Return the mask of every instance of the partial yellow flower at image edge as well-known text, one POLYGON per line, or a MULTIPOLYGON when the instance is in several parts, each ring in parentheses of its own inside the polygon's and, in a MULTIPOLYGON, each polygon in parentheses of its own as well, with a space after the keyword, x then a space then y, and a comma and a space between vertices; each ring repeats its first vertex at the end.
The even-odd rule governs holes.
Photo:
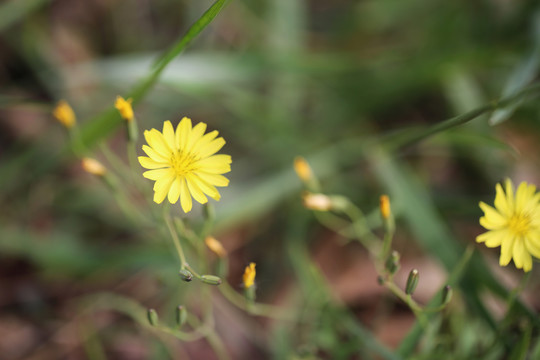
POLYGON ((531 255, 540 258, 540 193, 536 193, 536 187, 525 182, 521 182, 514 195, 514 187, 512 181, 507 178, 504 191, 500 183, 496 185, 496 195, 493 207, 482 202, 478 205, 484 212, 484 216, 480 218, 480 224, 489 231, 477 236, 476 241, 492 248, 501 246, 501 253, 499 262, 501 266, 506 266, 513 259, 516 267, 527 272, 532 269, 532 259, 531 255))
POLYGON ((214 131, 205 134, 207 125, 201 122, 193 126, 190 118, 184 117, 180 122, 175 131, 170 121, 164 121, 163 132, 153 129, 144 131, 144 137, 149 145, 143 145, 142 150, 149 156, 142 156, 138 157, 140 164, 150 170, 143 173, 144 177, 155 181, 154 188, 154 201, 159 204, 166 198, 173 204, 180 200, 181 207, 186 213, 192 210, 192 197, 201 204, 208 202, 207 196, 217 201, 221 197, 216 187, 223 187, 228 186, 229 180, 221 174, 230 172, 231 156, 216 153, 225 145, 225 140, 221 137, 217 138, 218 132, 214 131))

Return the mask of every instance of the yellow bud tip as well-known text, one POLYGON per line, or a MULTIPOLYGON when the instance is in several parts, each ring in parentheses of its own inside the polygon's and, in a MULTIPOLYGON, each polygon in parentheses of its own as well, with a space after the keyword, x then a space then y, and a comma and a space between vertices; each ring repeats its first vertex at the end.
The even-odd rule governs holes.
POLYGON ((380 210, 382 218, 385 219, 385 220, 390 218, 391 214, 391 210, 389 198, 387 195, 381 195, 380 198, 380 210))
POLYGON ((250 266, 246 266, 243 276, 243 284, 245 289, 247 289, 253 286, 256 274, 256 272, 255 268, 256 264, 254 262, 252 262, 248 265, 250 266))
POLYGON ((53 111, 53 115, 61 124, 67 128, 70 128, 74 126, 76 122, 76 117, 73 110, 69 104, 64 100, 60 100, 53 111))
POLYGON ((133 100, 129 97, 126 101, 122 96, 117 96, 115 103, 115 107, 119 112, 122 118, 128 122, 133 120, 134 116, 132 106, 131 104, 133 100))
POLYGON ((299 156, 294 159, 294 169, 298 177, 304 182, 308 182, 312 177, 313 176, 311 168, 307 162, 304 158, 299 156))
POLYGON ((218 257, 223 258, 227 256, 227 252, 222 245, 218 240, 211 236, 207 236, 205 239, 205 243, 208 248, 218 256, 218 257))
POLYGON ((329 211, 332 207, 332 202, 330 198, 324 194, 320 194, 306 193, 303 197, 303 201, 304 205, 307 209, 321 211, 329 211))
POLYGON ((83 169, 87 172, 93 175, 99 176, 103 176, 105 175, 107 171, 105 167, 98 161, 92 158, 91 158, 86 157, 82 159, 81 164, 83 169))

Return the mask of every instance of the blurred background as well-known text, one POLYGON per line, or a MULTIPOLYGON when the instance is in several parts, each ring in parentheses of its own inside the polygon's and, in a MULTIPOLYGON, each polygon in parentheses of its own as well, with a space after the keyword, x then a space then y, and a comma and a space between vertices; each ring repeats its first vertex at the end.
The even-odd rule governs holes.
MULTIPOLYGON (((536 80, 540 56, 540 20, 537 1, 510 0, 355 0, 233 0, 217 16, 167 68, 134 107, 140 130, 162 127, 164 119, 177 124, 184 115, 218 130, 228 143, 221 152, 232 156, 231 185, 221 191, 214 234, 229 252, 229 284, 239 292, 244 267, 251 261, 257 262, 257 300, 301 312, 301 322, 276 321, 248 315, 227 302, 217 290, 212 292, 217 329, 232 359, 370 359, 372 350, 397 348, 416 321, 409 309, 376 282, 376 270, 363 247, 323 227, 301 203, 301 184, 292 170, 293 159, 300 154, 309 161, 325 193, 345 195, 366 213, 370 224, 379 232, 378 195, 388 192, 398 224, 394 247, 403 255, 397 281, 403 284, 410 269, 419 268, 421 278, 415 297, 425 304, 443 284, 465 248, 480 234, 478 201, 493 202, 495 183, 507 178, 539 184, 539 106, 533 101, 482 116, 469 123, 406 146, 393 147, 381 160, 366 146, 402 131, 414 132, 508 95, 536 80), (312 271, 322 276, 313 280, 312 271)), ((157 309, 162 319, 173 318, 174 308, 179 302, 198 313, 198 284, 186 284, 177 279, 178 263, 170 240, 159 236, 154 223, 130 220, 118 205, 107 186, 82 170, 79 159, 70 150, 66 131, 51 115, 59 99, 66 99, 74 109, 90 154, 121 173, 103 154, 104 143, 127 164, 125 130, 112 107, 117 94, 125 96, 149 73, 160 54, 176 43, 213 2, 206 0, 5 0, 0 3, 0 295, 0 350, 2 359, 216 359, 205 339, 188 343, 145 329, 128 317, 111 310, 88 312, 84 304, 101 292, 120 294, 157 309)), ((472 275, 462 291, 476 294, 489 315, 478 315, 467 296, 456 295, 457 315, 443 321, 453 341, 420 348, 415 358, 462 359, 483 358, 500 335, 488 324, 505 316, 496 291, 472 275)), ((512 265, 498 269, 498 249, 490 250, 474 245, 486 264, 482 271, 510 289, 522 275, 512 265)), ((493 358, 502 358, 515 344, 509 335, 493 358)), ((130 205, 144 212, 153 207, 134 194, 130 205)), ((186 219, 195 223, 203 216, 199 204, 186 219)), ((525 295, 523 301, 532 309, 539 309, 538 299, 525 295)), ((528 290, 539 290, 534 274, 528 290)), ((153 184, 140 178, 149 192, 153 184)), ((172 210, 183 216, 179 206, 172 210)))

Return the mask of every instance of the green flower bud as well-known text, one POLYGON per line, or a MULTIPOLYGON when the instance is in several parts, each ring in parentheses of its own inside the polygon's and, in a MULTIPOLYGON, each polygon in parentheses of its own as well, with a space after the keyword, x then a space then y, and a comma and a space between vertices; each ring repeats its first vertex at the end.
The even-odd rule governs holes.
POLYGON ((400 266, 399 262, 400 260, 400 254, 396 251, 394 250, 387 259, 385 265, 386 270, 392 275, 396 273, 400 266))
POLYGON ((147 313, 148 320, 150 324, 150 325, 155 326, 159 325, 158 324, 159 319, 156 310, 152 309, 149 309, 147 313))
POLYGON ((179 271, 179 275, 182 280, 186 282, 188 282, 192 281, 193 277, 193 275, 191 272, 186 269, 182 269, 179 271))
POLYGON ((187 318, 187 311, 184 306, 180 305, 176 308, 176 321, 178 326, 182 326, 185 322, 187 318))
POLYGON ((217 276, 213 275, 201 275, 200 280, 204 283, 211 285, 220 285, 222 282, 221 278, 217 276))
POLYGON ((417 269, 413 269, 409 274, 406 285, 405 291, 407 295, 411 295, 413 294, 418 283, 419 278, 419 274, 417 269))
POLYGON ((453 294, 453 290, 451 286, 450 285, 446 285, 443 290, 442 295, 442 305, 445 305, 449 303, 451 299, 453 294))

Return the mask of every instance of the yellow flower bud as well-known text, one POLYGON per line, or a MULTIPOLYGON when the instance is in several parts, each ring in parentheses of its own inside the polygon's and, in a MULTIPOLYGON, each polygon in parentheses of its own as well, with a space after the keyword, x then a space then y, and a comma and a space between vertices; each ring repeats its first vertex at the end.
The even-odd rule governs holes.
POLYGON ((74 126, 76 122, 76 117, 73 110, 69 104, 64 100, 60 100, 57 105, 53 111, 54 117, 63 125, 67 128, 70 128, 74 126))
POLYGON ((207 247, 219 257, 223 258, 227 256, 227 252, 222 245, 218 240, 211 236, 207 236, 205 239, 205 243, 207 247))
POLYGON ((380 210, 382 218, 386 220, 390 218, 391 214, 391 210, 389 198, 387 195, 381 195, 380 198, 380 210))
POLYGON ((255 266, 257 265, 253 262, 251 262, 248 267, 247 265, 246 267, 243 276, 243 284, 245 289, 247 289, 251 288, 254 284, 256 273, 255 266))
POLYGON ((331 198, 323 194, 306 193, 303 197, 303 201, 304 205, 307 209, 321 211, 327 211, 332 209, 332 202, 331 198))
POLYGON ((294 169, 297 175, 303 182, 307 182, 311 180, 313 176, 313 174, 311 168, 307 162, 303 157, 298 156, 294 160, 294 169))
POLYGON ((105 175, 107 171, 105 167, 98 161, 92 158, 91 158, 86 157, 82 159, 81 164, 83 169, 87 172, 93 175, 100 176, 101 176, 105 175))
POLYGON ((133 120, 134 116, 133 110, 131 104, 133 100, 129 97, 126 101, 122 96, 117 96, 115 103, 115 106, 118 111, 123 119, 129 122, 133 120))

